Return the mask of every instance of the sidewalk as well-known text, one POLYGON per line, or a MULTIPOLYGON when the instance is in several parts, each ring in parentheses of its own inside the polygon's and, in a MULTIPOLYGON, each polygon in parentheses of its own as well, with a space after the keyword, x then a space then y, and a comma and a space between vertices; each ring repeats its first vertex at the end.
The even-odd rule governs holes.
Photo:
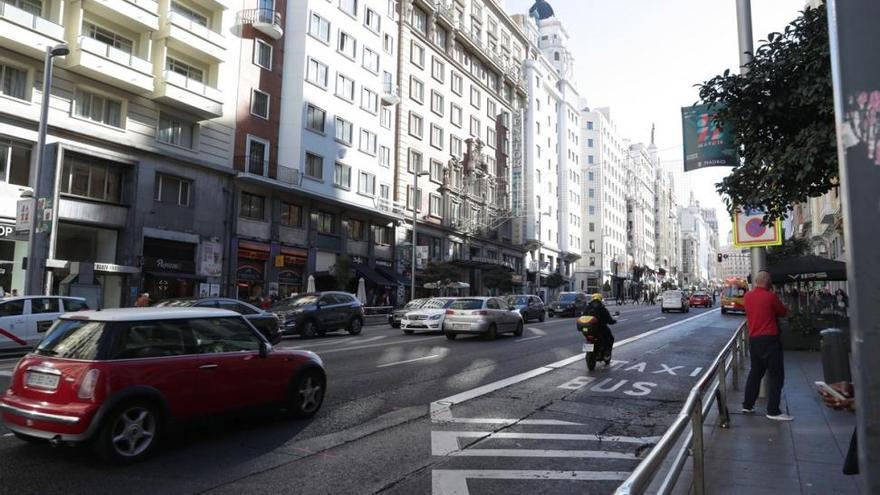
MULTIPOLYGON (((716 428, 717 406, 705 422, 704 436, 706 475, 706 493, 713 495, 738 494, 763 495, 798 495, 859 494, 858 477, 842 475, 842 468, 855 422, 855 415, 844 411, 835 411, 825 407, 815 390, 814 381, 823 379, 820 353, 805 351, 786 351, 785 356, 785 385, 782 398, 782 411, 795 417, 793 422, 777 422, 766 419, 766 399, 758 399, 756 414, 748 415, 740 413, 746 373, 741 374, 740 390, 729 392, 728 404, 731 414, 731 425, 729 429, 716 428)), ((690 493, 691 465, 689 461, 680 478, 676 493, 690 493)))

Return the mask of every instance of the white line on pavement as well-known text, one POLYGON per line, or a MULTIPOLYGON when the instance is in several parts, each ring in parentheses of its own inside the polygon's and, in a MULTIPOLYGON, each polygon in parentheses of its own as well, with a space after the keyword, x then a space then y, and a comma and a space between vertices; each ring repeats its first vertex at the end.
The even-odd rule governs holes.
MULTIPOLYGON (((607 442, 637 444, 652 444, 657 442, 660 437, 605 436, 592 434, 529 433, 507 432, 493 433, 478 431, 431 431, 432 456, 439 456, 453 455, 459 452, 467 452, 469 449, 461 449, 458 442, 458 438, 478 438, 482 441, 494 439, 541 440, 555 440, 589 442, 607 442)), ((457 455, 479 455, 477 454, 462 454, 457 455)), ((477 451, 482 449, 471 449, 477 451)))
POLYGON ((401 361, 383 364, 376 367, 381 368, 410 363, 423 360, 432 359, 440 357, 440 354, 433 354, 433 355, 401 361))
POLYGON ((12 375, 12 370, 4 370, 0 371, 0 376, 11 377, 12 375))
POLYGON ((599 471, 560 471, 518 470, 433 470, 432 475, 432 494, 437 495, 465 495, 469 493, 467 486, 467 479, 491 479, 530 480, 558 480, 581 481, 623 481, 629 476, 629 472, 599 471))
POLYGON ((664 316, 659 316, 661 317, 656 317, 648 321, 649 323, 652 322, 664 319, 666 319, 666 317, 664 316))
POLYGON ((383 336, 379 335, 381 336, 377 336, 359 340, 355 342, 351 342, 345 344, 347 345, 358 345, 373 341, 380 340, 385 338, 388 336, 383 336))
POLYGON ((1 436, 3 437, 9 437, 13 436, 13 433, 6 433, 1 436))
POLYGON ((535 335, 535 336, 517 339, 514 341, 517 342, 517 343, 527 341, 536 339, 541 338, 544 336, 542 335, 535 335))
POLYGON ((530 457, 553 458, 586 458, 609 459, 638 460, 637 456, 633 454, 603 451, 585 450, 554 450, 532 449, 468 449, 450 454, 451 456, 470 457, 530 457))
POLYGON ((546 331, 543 330, 537 327, 526 327, 526 329, 533 333, 537 335, 546 335, 546 331))
POLYGON ((442 336, 437 337, 419 338, 412 338, 403 340, 364 345, 344 347, 344 348, 320 351, 316 352, 321 355, 342 352, 346 352, 356 350, 388 346, 400 344, 415 344, 433 340, 444 339, 446 338, 442 336))
POLYGON ((341 345, 346 343, 358 339, 355 337, 348 337, 346 338, 335 338, 332 340, 323 341, 319 341, 309 344, 298 344, 294 346, 284 346, 284 348, 291 349, 309 349, 317 347, 321 347, 337 345, 341 345))
POLYGON ((619 318, 616 320, 618 323, 627 321, 630 319, 626 318, 619 318))

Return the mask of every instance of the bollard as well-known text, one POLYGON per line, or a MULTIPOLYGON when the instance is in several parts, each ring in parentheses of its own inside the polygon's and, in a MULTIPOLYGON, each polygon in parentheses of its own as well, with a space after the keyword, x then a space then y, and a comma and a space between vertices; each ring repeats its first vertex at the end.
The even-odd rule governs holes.
POLYGON ((849 359, 849 350, 846 344, 846 336, 842 330, 838 328, 828 328, 820 332, 821 338, 821 352, 824 378, 825 382, 830 384, 842 381, 851 382, 851 373, 849 359))

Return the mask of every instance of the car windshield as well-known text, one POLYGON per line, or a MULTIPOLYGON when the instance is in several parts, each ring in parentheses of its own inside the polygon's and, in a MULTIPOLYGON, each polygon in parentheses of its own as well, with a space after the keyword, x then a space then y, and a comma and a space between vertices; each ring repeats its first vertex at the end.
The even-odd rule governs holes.
POLYGON ((415 299, 410 301, 402 308, 405 309, 414 309, 422 307, 426 302, 428 300, 422 299, 415 299))
POLYGON ((72 319, 59 319, 48 332, 45 338, 39 343, 34 352, 40 355, 71 359, 90 360, 96 359, 98 353, 100 341, 107 323, 84 320, 72 319))
POLYGON ((294 297, 295 298, 280 301, 271 308, 274 310, 281 310, 305 307, 306 306, 313 305, 319 300, 317 295, 308 294, 294 297))
POLYGON ((448 307, 455 300, 449 299, 442 299, 436 298, 427 300, 421 307, 421 309, 442 309, 448 307))
POLYGON ((483 305, 483 301, 479 299, 460 299, 452 302, 449 307, 450 309, 467 310, 471 310, 482 309, 483 305))
POLYGON ((528 297, 526 296, 509 296, 507 300, 508 303, 514 305, 524 305, 528 304, 528 297))
POLYGON ((571 302, 575 300, 577 295, 576 293, 564 293, 560 295, 558 300, 562 302, 571 302))
POLYGON ((158 307, 192 307, 196 305, 197 301, 196 299, 171 299, 159 302, 153 306, 158 307))
POLYGON ((745 294, 745 290, 740 287, 732 286, 728 286, 723 289, 723 295, 730 298, 737 297, 741 297, 745 294))
POLYGON ((668 291, 664 293, 664 297, 681 297, 681 292, 675 291, 668 291))

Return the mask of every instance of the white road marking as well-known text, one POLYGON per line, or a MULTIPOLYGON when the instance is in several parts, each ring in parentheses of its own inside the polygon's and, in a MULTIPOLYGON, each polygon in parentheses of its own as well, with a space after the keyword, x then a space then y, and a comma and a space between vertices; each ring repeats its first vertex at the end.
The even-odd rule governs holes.
POLYGON ((601 471, 555 471, 523 470, 433 470, 432 475, 432 491, 434 495, 468 495, 467 479, 499 479, 522 480, 559 480, 582 481, 622 481, 628 478, 629 473, 625 472, 601 471))
POLYGON ((544 336, 542 335, 537 335, 535 336, 517 339, 514 341, 517 342, 517 343, 527 341, 536 339, 541 338, 544 336))
POLYGON ((357 345, 369 342, 383 339, 387 337, 388 336, 374 336, 376 337, 372 337, 364 339, 358 340, 355 342, 349 342, 345 344, 347 345, 357 345))
POLYGON ((530 457, 553 458, 585 458, 608 459, 635 460, 639 458, 633 454, 622 453, 606 451, 584 450, 557 450, 535 449, 466 449, 466 450, 454 452, 450 456, 463 457, 530 457))
POLYGON ((13 376, 12 375, 12 370, 3 370, 1 371, 0 372, 0 376, 9 377, 13 376))
MULTIPOLYGON (((656 436, 650 437, 606 436, 591 434, 532 433, 504 432, 495 433, 479 431, 431 431, 432 456, 439 456, 456 455, 454 453, 480 449, 460 449, 458 442, 458 438, 480 438, 481 440, 498 439, 541 440, 556 440, 590 442, 607 442, 637 444, 641 445, 655 443, 661 438, 656 436)), ((477 455, 475 454, 458 454, 462 455, 477 455)))
POLYGON ((546 331, 536 327, 526 327, 526 329, 533 333, 537 335, 546 335, 546 331))
POLYGON ((414 339, 413 338, 397 341, 355 346, 350 346, 342 348, 319 351, 318 354, 327 354, 372 348, 388 346, 400 344, 408 344, 421 343, 432 340, 445 339, 442 335, 437 337, 433 337, 414 339))
POLYGON ((288 347, 284 345, 284 348, 293 349, 305 349, 307 350, 311 348, 339 345, 358 339, 355 337, 348 337, 346 338, 337 338, 332 340, 324 341, 317 341, 313 343, 309 344, 300 344, 293 346, 288 347))
POLYGON ((696 377, 701 372, 703 368, 702 367, 698 367, 694 369, 694 371, 689 375, 692 377, 696 377))
POLYGON ((6 433, 1 436, 3 437, 9 437, 13 436, 13 433, 6 433))
POLYGON ((397 365, 410 363, 418 361, 437 358, 441 356, 440 354, 433 354, 433 355, 401 361, 383 364, 376 367, 381 368, 393 366, 397 365))
POLYGON ((628 321, 630 320, 627 318, 619 318, 616 320, 618 323, 628 321))
POLYGON ((652 322, 664 319, 666 319, 666 317, 665 316, 661 316, 652 319, 648 321, 649 323, 652 322))

